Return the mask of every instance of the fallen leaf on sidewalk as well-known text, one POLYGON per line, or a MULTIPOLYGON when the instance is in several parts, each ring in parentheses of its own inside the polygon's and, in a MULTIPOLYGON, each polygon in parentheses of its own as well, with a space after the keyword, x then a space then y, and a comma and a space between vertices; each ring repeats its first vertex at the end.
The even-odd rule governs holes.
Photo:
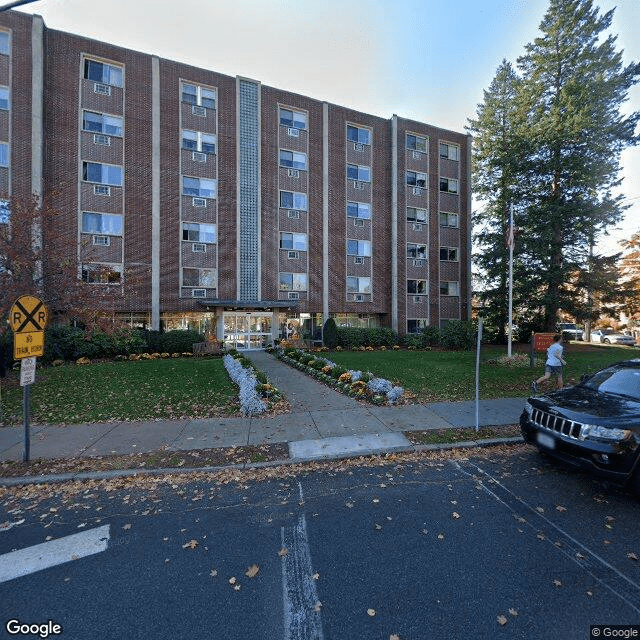
POLYGON ((260 570, 258 565, 254 564, 255 565, 250 566, 246 572, 245 573, 246 576, 250 578, 254 578, 259 572, 260 570))
POLYGON ((501 614, 497 616, 497 622, 502 626, 506 625, 508 620, 507 620, 506 616, 505 616, 501 614))
POLYGON ((183 545, 182 546, 183 549, 189 548, 191 549, 195 549, 198 545, 198 541, 194 539, 193 539, 183 545))

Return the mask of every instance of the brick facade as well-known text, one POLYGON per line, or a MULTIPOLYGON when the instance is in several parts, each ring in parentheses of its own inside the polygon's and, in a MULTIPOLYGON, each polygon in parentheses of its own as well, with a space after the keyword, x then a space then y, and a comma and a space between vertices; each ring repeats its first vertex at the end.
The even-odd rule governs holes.
POLYGON ((9 88, 9 109, 0 109, 0 140, 10 148, 8 167, 0 167, 0 188, 9 196, 27 197, 32 192, 52 193, 65 232, 60 238, 69 254, 91 262, 78 270, 96 287, 109 290, 113 309, 145 318, 154 328, 167 318, 210 316, 209 330, 222 338, 228 329, 222 319, 225 311, 273 313, 271 334, 276 338, 283 318, 312 318, 318 327, 328 314, 348 324, 360 322, 394 327, 400 334, 453 318, 468 319, 470 304, 470 176, 468 136, 395 116, 389 120, 263 85, 252 79, 235 78, 47 28, 38 17, 10 11, 0 14, 0 33, 8 34, 8 51, 0 54, 0 86, 9 88), (44 80, 40 95, 33 96, 32 74, 40 71, 44 80), (43 105, 41 135, 33 123, 38 99, 43 105), (33 148, 44 150, 40 174, 32 161, 33 148))

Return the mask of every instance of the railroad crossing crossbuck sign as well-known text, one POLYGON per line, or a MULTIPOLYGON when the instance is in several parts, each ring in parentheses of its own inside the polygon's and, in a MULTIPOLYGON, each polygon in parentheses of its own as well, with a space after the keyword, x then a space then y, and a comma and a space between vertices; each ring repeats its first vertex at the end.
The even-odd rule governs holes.
POLYGON ((9 321, 14 332, 14 358, 19 359, 44 355, 44 330, 47 324, 48 314, 43 301, 33 296, 26 295, 19 298, 11 308, 9 321))

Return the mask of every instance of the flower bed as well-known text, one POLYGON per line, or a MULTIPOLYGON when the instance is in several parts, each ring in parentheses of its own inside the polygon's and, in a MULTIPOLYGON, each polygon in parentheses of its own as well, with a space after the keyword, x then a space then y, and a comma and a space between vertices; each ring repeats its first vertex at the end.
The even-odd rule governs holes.
POLYGON ((246 359, 241 356, 237 357, 227 354, 222 357, 224 365, 230 377, 239 388, 239 399, 242 413, 249 416, 261 414, 267 410, 268 406, 262 398, 266 398, 272 401, 277 401, 280 397, 279 389, 272 385, 258 380, 258 376, 265 380, 264 375, 257 373, 246 359))
POLYGON ((387 380, 375 377, 372 373, 352 370, 347 370, 328 359, 301 349, 290 346, 276 350, 276 354, 279 359, 307 374, 357 399, 365 399, 379 405, 395 404, 403 400, 404 394, 404 389, 387 380))

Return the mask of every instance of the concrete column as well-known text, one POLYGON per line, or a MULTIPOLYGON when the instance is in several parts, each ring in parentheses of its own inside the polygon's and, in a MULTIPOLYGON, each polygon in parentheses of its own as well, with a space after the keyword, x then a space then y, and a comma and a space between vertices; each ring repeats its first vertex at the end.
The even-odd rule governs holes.
POLYGON ((329 133, 328 102, 323 103, 323 228, 322 270, 323 276, 323 291, 322 295, 323 305, 323 325, 329 317, 330 310, 329 307, 329 133))
POLYGON ((160 229, 161 225, 160 212, 160 81, 159 60, 158 56, 152 56, 152 186, 151 271, 151 328, 158 331, 160 327, 160 229))
POLYGON ((398 332, 398 119, 396 114, 394 114, 391 121, 392 129, 391 196, 391 327, 394 331, 398 332))
MULTIPOLYGON (((34 15, 32 22, 32 35, 31 39, 32 57, 32 78, 31 133, 31 189, 38 209, 42 204, 44 192, 43 177, 44 125, 43 120, 44 96, 44 23, 42 17, 34 15)), ((34 220, 32 231, 32 245, 38 252, 42 247, 43 242, 42 231, 42 220, 38 218, 34 220)), ((42 279, 43 267, 41 259, 36 262, 34 273, 34 283, 38 291, 42 288, 42 279)))

